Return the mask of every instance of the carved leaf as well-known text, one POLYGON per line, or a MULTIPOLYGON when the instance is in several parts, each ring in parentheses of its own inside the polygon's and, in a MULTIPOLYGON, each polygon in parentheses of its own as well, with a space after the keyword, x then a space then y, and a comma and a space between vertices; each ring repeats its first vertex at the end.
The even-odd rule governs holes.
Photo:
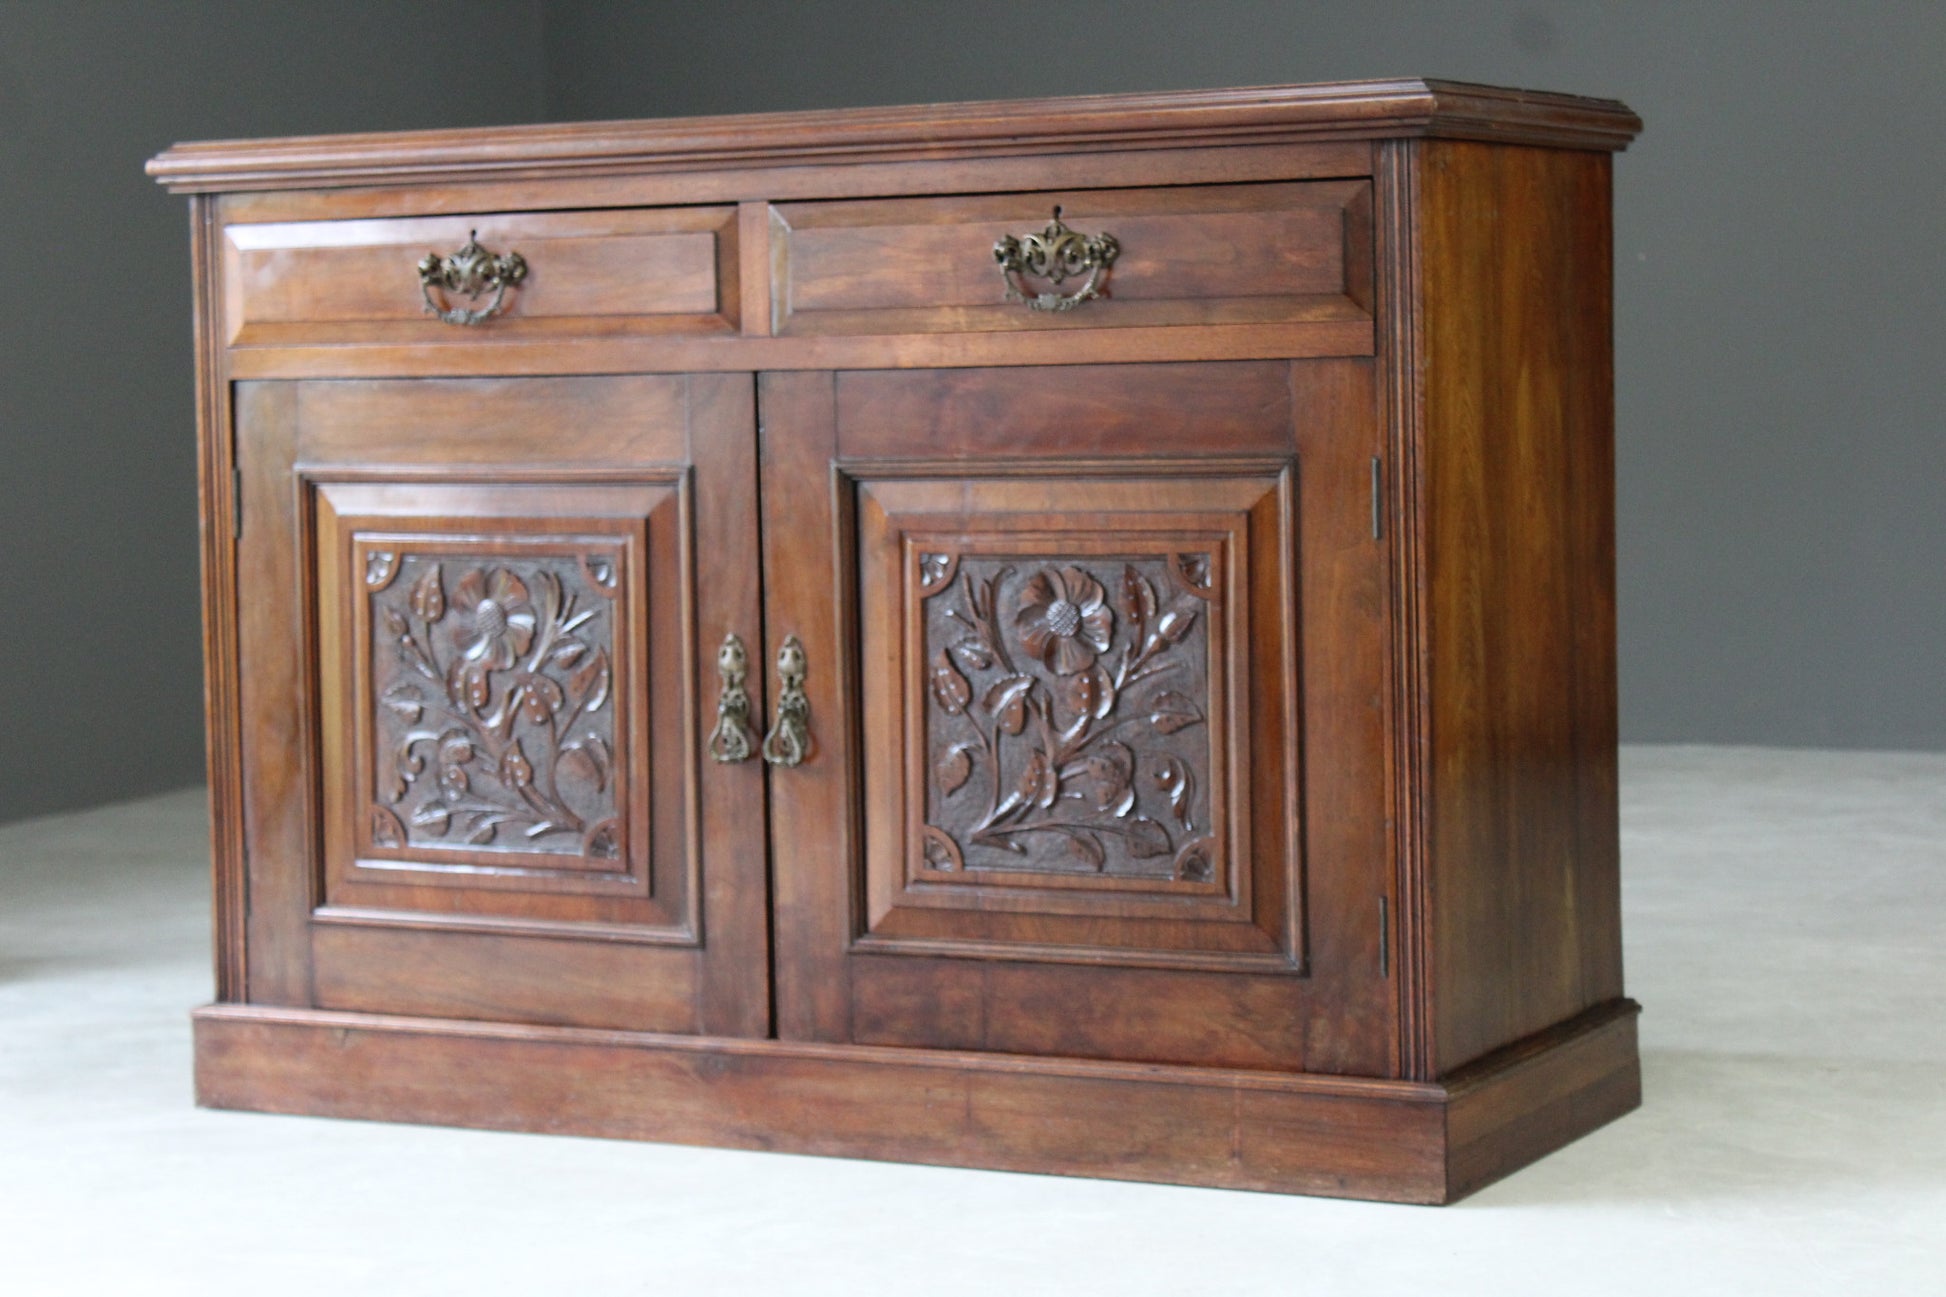
POLYGON ((461 796, 470 791, 470 779, 464 768, 457 765, 441 765, 438 781, 442 791, 456 797, 461 796))
POLYGON ((556 645, 549 655, 548 660, 551 665, 562 668, 570 667, 587 651, 587 645, 579 640, 566 640, 556 645))
POLYGON ((449 693, 455 703, 476 711, 485 708, 491 699, 490 662, 483 660, 470 660, 458 656, 451 665, 448 681, 449 693))
POLYGON ((492 843, 497 835, 498 825, 502 822, 500 818, 488 815, 477 815, 471 822, 471 827, 466 839, 467 845, 482 846, 492 843))
POLYGON ((1178 758, 1171 756, 1164 759, 1162 767, 1155 776, 1156 783, 1167 795, 1174 816, 1185 831, 1193 831, 1192 812, 1196 786, 1194 773, 1178 758))
POLYGON ((971 773, 973 763, 969 744, 962 743, 951 746, 941 755, 936 765, 936 774, 942 795, 949 797, 965 784, 971 773))
POLYGON ((1086 784, 1093 792, 1092 800, 1097 811, 1125 818, 1134 807, 1137 798, 1133 788, 1134 758, 1127 746, 1111 741, 1089 755, 1063 766, 1061 776, 1086 784))
POLYGON ((408 723, 416 722, 422 718, 424 707, 423 700, 412 686, 396 682, 383 692, 381 704, 408 723))
POLYGON ((976 584, 969 579, 967 583, 969 604, 976 617, 989 622, 993 614, 995 595, 995 579, 989 578, 976 584))
POLYGON ((948 652, 942 649, 934 660, 931 673, 931 683, 934 696, 942 710, 950 716, 962 715, 971 698, 971 685, 953 664, 948 652))
POLYGON ((1079 716, 1090 716, 1097 720, 1106 719, 1113 709, 1116 701, 1116 693, 1113 678, 1105 668, 1097 664, 1088 670, 1065 679, 1062 683, 1068 709, 1079 716))
POLYGON ((1010 735, 1019 735, 1024 728, 1027 702, 1034 683, 1033 678, 1025 675, 1002 676, 987 691, 982 701, 983 707, 994 716, 999 727, 1010 735))
POLYGON ((1156 634, 1163 641, 1170 644, 1180 644, 1188 634, 1196 618, 1196 613, 1192 610, 1172 610, 1163 615, 1156 627, 1156 634))
POLYGON ((447 805, 437 800, 428 800, 415 810, 410 817, 411 824, 415 827, 423 829, 434 835, 443 836, 450 828, 451 810, 447 805))
POLYGON ((404 616, 388 604, 382 610, 388 631, 402 643, 409 643, 412 637, 410 627, 404 616))
POLYGON ((1031 753, 1027 764, 1021 773, 1016 788, 1020 801, 1045 809, 1052 806, 1059 794, 1060 782, 1059 775, 1050 765, 1044 752, 1038 749, 1031 753))
POLYGON ((429 625, 437 622, 445 615, 446 601, 441 579, 441 566, 436 562, 428 566, 413 586, 410 593, 409 606, 413 614, 429 625))
POLYGON ((992 653, 985 644, 976 639, 967 639, 956 642, 952 647, 952 651, 967 670, 977 672, 991 669, 995 663, 992 653))
POLYGON ((1154 618, 1157 608, 1157 598, 1154 586, 1131 565, 1125 566, 1120 593, 1120 608, 1124 615, 1139 627, 1145 627, 1154 618))
POLYGON ((565 774, 578 775, 594 785, 596 791, 605 791, 612 759, 608 746, 600 736, 590 733, 568 741, 562 745, 557 765, 558 770, 565 774))
POLYGON ((1150 858, 1171 853, 1172 847, 1168 833, 1160 823, 1146 816, 1136 816, 1126 822, 1127 838, 1131 854, 1139 858, 1150 858))
POLYGON ((1168 691, 1159 695, 1150 709, 1150 720, 1157 730, 1165 734, 1172 734, 1205 720, 1202 710, 1194 701, 1179 692, 1168 691))
POLYGON ((1098 871, 1106 865, 1106 852, 1099 838, 1091 833, 1073 829, 1061 829, 1068 846, 1083 860, 1090 869, 1098 871))
POLYGON ((438 735, 422 730, 414 730, 402 735, 395 748, 392 768, 397 777, 396 792, 390 799, 396 801, 403 797, 404 786, 414 781, 425 770, 425 758, 415 751, 418 744, 438 739, 438 735))
POLYGON ((595 653, 571 675, 569 683, 576 697, 584 700, 581 705, 583 711, 591 713, 599 710, 607 697, 610 685, 610 673, 607 651, 598 648, 595 653))
POLYGON ((552 679, 540 674, 531 674, 521 678, 522 696, 522 714, 529 721, 537 725, 549 723, 553 715, 561 709, 565 701, 563 691, 552 679))
POLYGON ((500 781, 510 789, 523 789, 531 786, 534 778, 533 768, 523 751, 520 743, 517 739, 502 758, 499 771, 500 781))

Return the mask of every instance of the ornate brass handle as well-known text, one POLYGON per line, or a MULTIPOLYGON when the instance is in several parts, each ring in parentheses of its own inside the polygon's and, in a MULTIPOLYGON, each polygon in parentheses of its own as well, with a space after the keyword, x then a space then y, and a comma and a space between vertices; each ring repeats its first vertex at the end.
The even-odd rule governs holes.
POLYGON ((749 725, 750 698, 745 685, 748 663, 745 647, 739 636, 732 633, 726 636, 719 650, 717 664, 720 683, 716 725, 708 744, 710 754, 719 763, 734 763, 746 760, 753 755, 753 737, 749 725))
POLYGON ((427 311, 446 323, 465 326, 479 325, 502 311, 508 289, 520 283, 527 274, 527 264, 519 253, 494 254, 478 243, 476 230, 471 232, 467 244, 447 257, 431 252, 417 264, 427 311), (483 307, 456 307, 448 304, 449 295, 462 295, 470 302, 476 302, 489 291, 493 298, 483 307))
POLYGON ((780 685, 775 722, 762 744, 762 754, 765 760, 775 766, 796 767, 808 756, 810 747, 809 704, 803 690, 807 664, 803 647, 796 635, 788 635, 780 647, 776 662, 780 685))
POLYGON ((1119 243, 1110 233, 1084 236, 1066 226, 1060 219, 1062 207, 1053 208, 1053 220, 1038 234, 1004 236, 994 246, 994 256, 1000 267, 1007 300, 1024 302, 1031 310, 1065 312, 1101 295, 1101 280, 1119 254, 1119 243), (1064 295, 1050 288, 1032 294, 1025 281, 1030 275, 1056 286, 1085 273, 1086 279, 1076 291, 1064 295))

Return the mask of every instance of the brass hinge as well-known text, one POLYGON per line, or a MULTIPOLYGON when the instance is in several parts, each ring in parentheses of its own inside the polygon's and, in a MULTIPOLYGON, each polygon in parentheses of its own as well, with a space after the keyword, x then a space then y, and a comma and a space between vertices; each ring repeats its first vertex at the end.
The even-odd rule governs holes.
POLYGON ((1383 479, 1381 458, 1374 456, 1371 460, 1371 516, 1372 538, 1377 541, 1383 538, 1383 479))

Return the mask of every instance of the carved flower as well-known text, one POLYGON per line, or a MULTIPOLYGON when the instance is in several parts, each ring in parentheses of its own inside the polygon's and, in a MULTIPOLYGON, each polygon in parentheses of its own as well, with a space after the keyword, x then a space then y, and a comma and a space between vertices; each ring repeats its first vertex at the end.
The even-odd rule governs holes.
POLYGON ((1026 651, 1061 676, 1072 675, 1089 668, 1112 641, 1113 615, 1105 605, 1105 593, 1100 583, 1077 567, 1068 567, 1058 572, 1044 570, 1031 577, 1023 588, 1014 626, 1026 651))
POLYGON ((490 572, 476 568, 466 573, 455 586, 451 600, 453 611, 458 614, 454 633, 467 661, 491 670, 505 670, 528 651, 533 639, 537 621, 526 584, 510 570, 498 567, 490 572))

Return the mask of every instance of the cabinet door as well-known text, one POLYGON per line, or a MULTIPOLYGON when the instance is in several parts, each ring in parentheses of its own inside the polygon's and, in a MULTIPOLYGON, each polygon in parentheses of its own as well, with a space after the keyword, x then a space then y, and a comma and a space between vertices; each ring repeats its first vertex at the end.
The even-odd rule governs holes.
POLYGON ((239 625, 250 918, 246 978, 250 1000, 366 1011, 660 1031, 763 1034, 769 1022, 762 772, 759 763, 717 764, 705 751, 715 714, 718 645, 729 635, 758 639, 753 380, 732 375, 248 383, 236 394, 240 478, 239 625))
POLYGON ((1395 1015, 1380 926, 1388 890, 1382 549, 1372 529, 1373 384, 1366 361, 766 375, 762 387, 767 627, 802 642, 813 741, 803 765, 772 772, 779 1031, 786 1036, 883 1044, 1385 1074, 1394 1067, 1395 1015))

